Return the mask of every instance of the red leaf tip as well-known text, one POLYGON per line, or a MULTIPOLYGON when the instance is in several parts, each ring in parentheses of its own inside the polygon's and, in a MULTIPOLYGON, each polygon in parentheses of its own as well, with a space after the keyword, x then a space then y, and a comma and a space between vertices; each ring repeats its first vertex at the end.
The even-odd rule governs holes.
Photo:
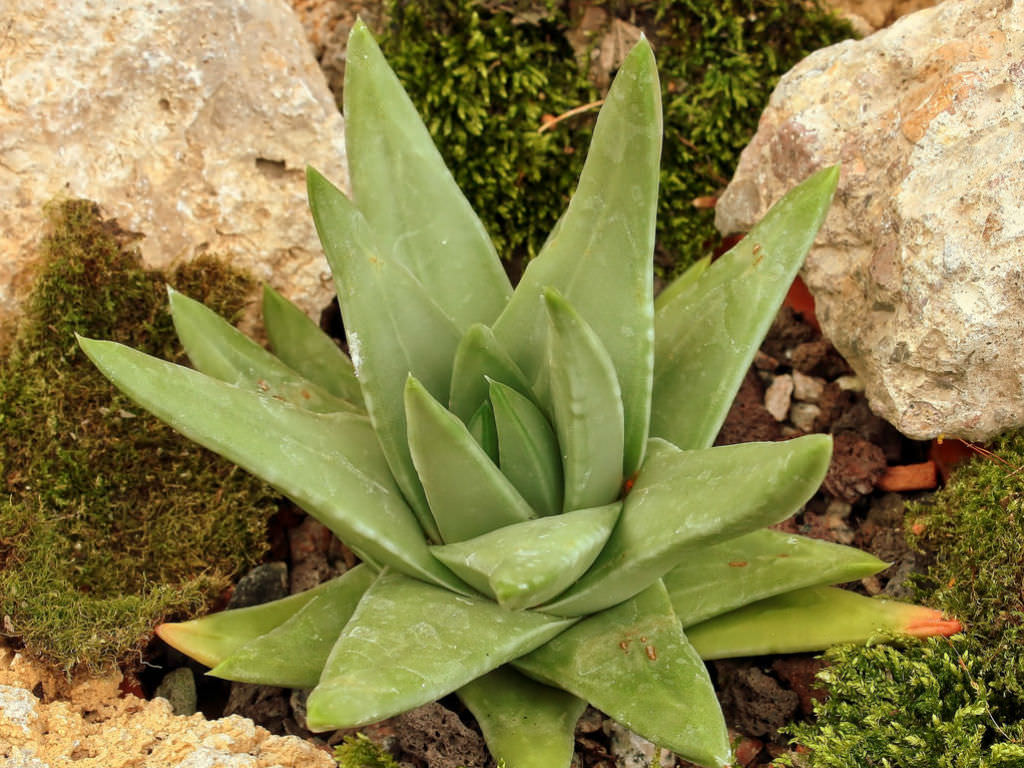
POLYGON ((963 624, 958 620, 945 617, 940 611, 926 608, 922 608, 915 612, 915 617, 907 623, 904 629, 905 633, 915 637, 943 636, 948 637, 963 631, 963 624))

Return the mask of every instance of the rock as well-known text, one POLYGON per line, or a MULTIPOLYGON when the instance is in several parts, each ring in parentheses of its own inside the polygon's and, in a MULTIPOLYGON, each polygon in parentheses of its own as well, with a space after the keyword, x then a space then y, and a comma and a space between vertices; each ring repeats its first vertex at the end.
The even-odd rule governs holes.
POLYGON ((483 766, 488 764, 488 753, 482 737, 464 724, 455 713, 435 702, 396 716, 392 721, 402 750, 418 759, 423 760, 432 768, 458 768, 462 766, 483 766))
POLYGON ((716 206, 716 224, 723 233, 748 230, 785 191, 815 170, 841 161, 843 169, 835 203, 801 274, 814 296, 821 327, 864 383, 872 408, 908 436, 925 440, 943 433, 980 441, 1024 422, 1024 268, 1019 245, 1024 232, 1024 134, 1019 129, 1024 113, 1024 14, 1001 0, 962 0, 915 13, 862 41, 847 41, 812 54, 781 79, 761 119, 758 133, 743 153, 736 175, 716 206))
POLYGON ((197 711, 197 692, 193 671, 185 666, 167 673, 155 690, 154 696, 166 699, 170 705, 173 713, 177 715, 191 715, 197 711))
POLYGON ((126 0, 113 12, 97 3, 39 3, 34 0, 10 0, 4 12, 3 86, 0 96, 0 196, 7 202, 0 211, 0 340, 9 339, 18 306, 30 288, 35 268, 35 248, 44 227, 43 205, 54 198, 79 197, 94 200, 124 228, 146 235, 139 245, 147 266, 166 268, 206 252, 220 254, 272 284, 314 316, 331 300, 333 289, 306 205, 304 167, 312 164, 340 184, 347 181, 342 119, 296 18, 284 0, 171 0, 155 4, 146 0, 126 0))
POLYGON ((231 609, 242 608, 274 601, 288 596, 288 565, 284 562, 276 561, 258 565, 252 569, 241 578, 236 586, 225 608, 231 609))
POLYGON ((822 487, 834 497, 851 504, 873 491, 875 483, 887 467, 885 455, 882 448, 852 432, 842 432, 834 436, 832 459, 822 487))
POLYGON ((744 661, 722 660, 713 663, 717 673, 719 696, 728 720, 743 734, 756 737, 774 737, 780 727, 791 720, 799 705, 799 696, 792 691, 783 689, 776 680, 756 667, 744 661))
POLYGON ((808 376, 796 370, 792 372, 793 388, 793 397, 797 400, 809 403, 817 403, 820 399, 824 391, 825 381, 817 377, 808 376))
POLYGON ((290 590, 292 594, 306 591, 339 574, 338 570, 329 563, 328 555, 334 536, 326 526, 311 517, 306 517, 299 526, 289 529, 288 534, 291 559, 290 590))
POLYGON ((936 0, 829 0, 828 4, 840 15, 846 18, 860 35, 867 35, 891 24, 902 16, 934 5, 936 0))
POLYGON ((795 427, 805 433, 810 433, 814 431, 817 423, 821 416, 821 411, 820 407, 812 403, 802 402, 795 402, 791 407, 789 413, 789 420, 795 427))
POLYGON ((603 726, 605 733, 609 736, 610 750, 614 758, 616 768, 649 768, 654 764, 656 754, 658 758, 657 765, 664 766, 674 765, 675 759, 671 751, 666 749, 660 749, 653 743, 639 736, 623 726, 612 720, 605 720, 603 726))
POLYGON ((786 373, 775 377, 765 392, 764 407, 778 421, 784 421, 787 417, 790 407, 794 386, 793 378, 786 373))
POLYGON ((166 699, 147 701, 120 692, 121 674, 115 671, 98 677, 78 677, 71 681, 38 666, 0 643, 0 765, 23 768, 79 764, 118 768, 149 768, 153 766, 216 766, 220 768, 272 768, 301 765, 305 768, 337 768, 329 754, 295 737, 278 737, 237 715, 207 722, 202 715, 174 716, 166 699))

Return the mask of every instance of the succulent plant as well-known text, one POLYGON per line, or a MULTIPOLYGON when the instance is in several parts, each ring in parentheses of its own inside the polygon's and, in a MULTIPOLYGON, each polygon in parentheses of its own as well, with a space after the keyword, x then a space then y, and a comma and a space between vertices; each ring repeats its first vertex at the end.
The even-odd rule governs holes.
POLYGON ((725 724, 702 658, 817 649, 889 629, 925 634, 956 629, 930 609, 869 599, 827 585, 872 575, 886 564, 858 550, 770 530, 814 494, 830 462, 831 438, 814 434, 783 442, 711 447, 741 381, 830 204, 839 170, 823 169, 791 191, 742 242, 714 263, 700 262, 653 300, 652 258, 661 133, 660 94, 652 50, 644 40, 626 58, 601 111, 580 183, 565 214, 513 292, 483 228, 455 184, 403 90, 363 24, 350 35, 344 93, 352 201, 314 170, 308 173, 310 206, 337 285, 351 360, 298 309, 268 287, 263 312, 274 356, 197 302, 170 291, 174 322, 195 371, 108 342, 81 339, 85 352, 121 389, 178 430, 268 481, 337 534, 364 561, 338 578, 283 600, 159 627, 160 636, 227 679, 310 689, 306 714, 312 730, 360 727, 455 692, 475 715, 493 753, 511 768, 568 766, 575 723, 587 702, 652 741, 704 766, 725 766, 731 758, 725 724))

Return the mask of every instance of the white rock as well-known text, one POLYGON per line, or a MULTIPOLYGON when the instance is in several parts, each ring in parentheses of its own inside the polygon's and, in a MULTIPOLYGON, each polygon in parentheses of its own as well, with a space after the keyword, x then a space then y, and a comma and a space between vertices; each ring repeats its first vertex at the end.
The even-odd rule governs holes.
POLYGON ((164 268, 209 252, 221 254, 274 285, 312 314, 325 306, 334 294, 306 205, 304 167, 312 164, 339 184, 347 183, 342 120, 295 15, 284 0, 124 0, 114 5, 102 0, 50 3, 33 0, 8 0, 3 17, 0 93, 0 287, 0 341, 11 332, 12 317, 32 283, 35 247, 44 225, 43 205, 55 197, 83 197, 98 201, 104 214, 117 218, 122 227, 147 235, 140 245, 145 264, 164 268))
POLYGON ((30 732, 32 722, 39 717, 36 709, 37 699, 28 691, 14 686, 0 685, 0 716, 12 726, 19 728, 26 734, 30 732))
POLYGON ((794 390, 794 384, 793 377, 788 374, 782 374, 775 377, 765 392, 764 401, 765 407, 777 421, 784 421, 789 413, 792 395, 794 390))
POLYGON ((807 433, 814 432, 814 428, 817 420, 821 414, 821 410, 819 406, 813 403, 801 402, 794 402, 791 407, 789 413, 789 419, 791 423, 803 432, 807 433))
POLYGON ((793 386, 793 397, 798 400, 810 403, 817 403, 823 394, 825 382, 822 378, 810 376, 795 370, 792 372, 793 386))
POLYGON ((1024 263, 1020 252, 1024 236, 1024 82, 1024 2, 996 0, 960 0, 915 13, 864 40, 845 42, 810 55, 780 81, 760 122, 759 131, 742 156, 737 173, 716 207, 716 223, 723 232, 746 231, 786 190, 817 169, 842 161, 842 174, 836 200, 803 270, 823 329, 863 381, 872 408, 910 437, 925 438, 945 434, 980 440, 1024 422, 1024 263))

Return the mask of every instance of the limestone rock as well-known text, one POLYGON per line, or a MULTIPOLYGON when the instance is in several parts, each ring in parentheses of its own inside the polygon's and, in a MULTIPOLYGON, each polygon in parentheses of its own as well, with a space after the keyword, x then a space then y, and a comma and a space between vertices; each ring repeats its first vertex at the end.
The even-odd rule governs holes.
POLYGON ((922 439, 944 434, 979 440, 1024 423, 1024 264, 1020 253, 1024 235, 1024 132, 1024 5, 996 0, 964 0, 917 12, 862 41, 848 41, 812 54, 781 79, 760 122, 758 133, 743 153, 737 173, 716 207, 716 223, 722 232, 747 231, 784 192, 815 170, 841 161, 842 173, 836 200, 803 270, 824 331, 863 381, 872 408, 908 436, 922 439))
POLYGON ((35 249, 44 225, 43 205, 56 197, 81 197, 98 201, 105 215, 116 218, 122 227, 146 235, 139 245, 146 265, 165 268, 207 252, 221 254, 268 281, 313 315, 327 304, 334 293, 306 205, 304 167, 312 164, 339 184, 347 183, 343 122, 294 13, 284 0, 125 0, 114 7, 100 0, 68 3, 10 0, 5 9, 0 94, 0 259, 0 342, 11 333, 12 317, 32 283, 35 249))
POLYGON ((120 674, 116 672, 101 677, 79 678, 70 682, 55 676, 0 643, 0 766, 56 766, 73 764, 82 768, 165 768, 169 766, 220 766, 224 768, 332 768, 336 765, 328 753, 293 736, 277 737, 236 715, 208 722, 199 714, 186 717, 172 715, 170 704, 164 698, 147 701, 119 693, 120 674))

